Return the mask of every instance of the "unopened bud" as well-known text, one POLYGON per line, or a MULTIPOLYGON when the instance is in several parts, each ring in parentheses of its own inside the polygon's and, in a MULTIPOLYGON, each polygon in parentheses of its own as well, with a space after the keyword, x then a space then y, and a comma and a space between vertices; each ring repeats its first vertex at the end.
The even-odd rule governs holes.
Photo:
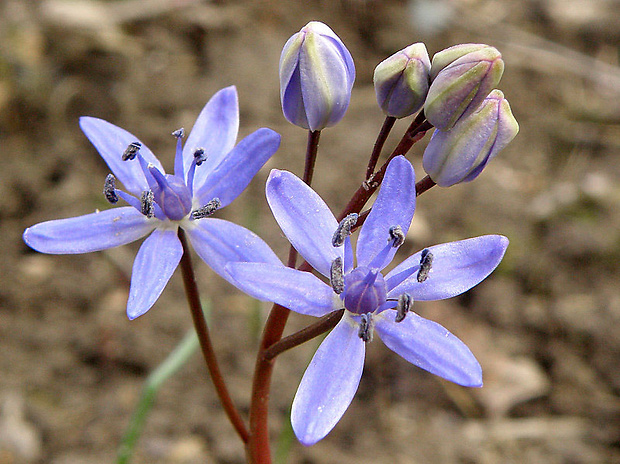
POLYGON ((417 43, 407 47, 381 62, 375 69, 373 79, 378 104, 387 115, 396 118, 404 118, 418 111, 423 105, 428 92, 430 80, 429 76, 431 65, 427 49, 423 43, 417 43))
POLYGON ((461 44, 438 53, 433 58, 431 69, 431 83, 424 106, 424 110, 427 120, 437 128, 443 130, 448 130, 454 126, 458 120, 473 113, 500 81, 504 68, 504 63, 498 50, 491 46, 479 44, 461 44))
POLYGON ((279 67, 281 102, 284 115, 289 122, 311 131, 316 131, 334 125, 339 122, 347 110, 355 77, 354 63, 350 53, 337 35, 326 24, 314 21, 309 23, 287 41, 281 55, 279 67))
POLYGON ((432 180, 440 186, 447 187, 460 182, 467 182, 476 178, 482 171, 488 162, 500 152, 518 133, 519 126, 511 111, 509 104, 500 90, 493 90, 474 114, 460 120, 450 131, 435 130, 425 150, 423 157, 423 167, 432 180))

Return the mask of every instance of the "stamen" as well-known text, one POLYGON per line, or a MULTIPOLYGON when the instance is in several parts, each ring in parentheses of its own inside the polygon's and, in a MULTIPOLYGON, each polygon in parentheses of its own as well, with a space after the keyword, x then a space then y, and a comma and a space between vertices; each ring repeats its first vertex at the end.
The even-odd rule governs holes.
POLYGON ((335 247, 339 247, 343 245, 345 240, 351 233, 351 229, 356 223, 358 219, 358 214, 354 213, 351 213, 344 218, 339 224, 332 238, 332 245, 335 247))
POLYGON ((402 322, 405 318, 407 313, 410 309, 413 303, 412 297, 408 293, 404 293, 399 296, 396 308, 397 314, 395 318, 396 323, 402 322))
POLYGON ((118 202, 119 198, 115 191, 115 178, 113 174, 108 174, 105 180, 103 192, 108 202, 112 204, 116 204, 118 202))
POLYGON ((184 128, 180 128, 171 133, 175 138, 179 139, 183 138, 185 133, 184 128))
POLYGON ((123 161, 132 160, 136 157, 142 145, 140 142, 131 142, 127 147, 123 153, 122 158, 123 161))
POLYGON ((189 168, 187 175, 187 185, 190 189, 190 192, 193 196, 193 186, 196 168, 196 167, 201 165, 205 161, 207 157, 204 153, 204 148, 199 148, 194 151, 193 160, 189 168))
POLYGON ((191 212, 191 219, 196 220, 204 218, 210 216, 221 206, 221 202, 218 198, 214 198, 202 207, 195 210, 191 212))
POLYGON ((417 276, 417 281, 421 283, 427 280, 432 266, 434 256, 429 249, 424 249, 421 254, 420 267, 417 276))
POLYGON ((196 164, 196 166, 200 166, 205 160, 206 162, 207 157, 204 153, 204 149, 202 148, 198 148, 194 153, 194 157, 196 164))
POLYGON ((333 289, 336 294, 340 295, 344 290, 343 262, 341 257, 337 257, 331 264, 330 273, 330 282, 333 289))
POLYGON ((154 193, 150 190, 146 190, 142 192, 140 200, 141 202, 141 213, 148 218, 152 218, 154 215, 154 193))
POLYGON ((358 336, 366 343, 371 342, 373 338, 373 328, 372 313, 366 313, 361 315, 360 326, 359 325, 358 336))
POLYGON ((399 225, 396 225, 389 228, 389 237, 388 241, 391 242, 393 248, 397 248, 403 244, 405 239, 405 235, 402 229, 399 225))

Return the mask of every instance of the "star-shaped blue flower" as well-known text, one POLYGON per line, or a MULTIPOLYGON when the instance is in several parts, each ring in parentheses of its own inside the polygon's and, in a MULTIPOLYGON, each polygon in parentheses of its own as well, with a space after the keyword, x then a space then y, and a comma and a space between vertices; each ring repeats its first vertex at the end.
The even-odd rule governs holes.
POLYGON ((339 224, 323 200, 301 180, 289 172, 273 170, 266 186, 268 202, 280 227, 296 249, 329 283, 312 274, 269 263, 232 263, 227 266, 238 287, 257 298, 274 302, 302 314, 321 316, 344 307, 346 311, 342 319, 320 345, 304 375, 292 405, 291 422, 296 435, 303 444, 312 445, 327 435, 343 415, 357 390, 362 373, 366 346, 375 331, 387 346, 408 361, 432 373, 464 386, 482 386, 481 367, 467 346, 442 326, 419 316, 410 310, 416 300, 436 300, 456 296, 476 285, 489 275, 502 259, 508 243, 504 236, 490 235, 433 246, 411 256, 384 276, 380 273, 392 260, 410 225, 415 209, 415 175, 412 165, 402 156, 391 161, 372 210, 361 228, 357 243, 357 268, 353 262, 353 253, 348 232, 356 218, 352 215, 339 224))
POLYGON ((224 220, 205 217, 232 202, 246 187, 257 172, 279 147, 280 136, 270 129, 262 128, 249 135, 235 146, 239 123, 238 97, 235 87, 230 86, 216 93, 204 107, 184 145, 182 128, 172 134, 178 139, 173 175, 166 174, 160 162, 146 146, 134 135, 106 121, 91 117, 80 117, 80 127, 99 152, 114 174, 105 179, 104 194, 112 204, 121 198, 130 205, 71 218, 44 222, 26 229, 23 236, 25 243, 39 252, 57 254, 83 253, 102 250, 129 243, 150 234, 141 246, 134 262, 127 309, 128 318, 134 319, 149 310, 158 298, 180 262, 183 251, 177 232, 179 227, 184 229, 197 253, 216 273, 230 281, 225 265, 232 261, 249 261, 275 264, 281 263, 268 246, 251 231, 224 220), (116 189, 116 179, 122 182, 127 192, 116 189))

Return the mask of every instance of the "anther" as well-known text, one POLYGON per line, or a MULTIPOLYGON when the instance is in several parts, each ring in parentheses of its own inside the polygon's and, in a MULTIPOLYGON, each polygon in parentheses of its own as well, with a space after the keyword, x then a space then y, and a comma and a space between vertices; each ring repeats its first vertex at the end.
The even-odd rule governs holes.
POLYGON ((221 205, 219 198, 214 198, 202 207, 195 210, 191 212, 191 219, 196 220, 201 219, 212 215, 221 205))
POLYGON ((337 257, 332 263, 330 269, 330 282, 333 289, 336 294, 340 295, 344 290, 343 262, 341 257, 337 257))
POLYGON ((393 248, 397 248, 403 244, 405 239, 405 235, 402 230, 402 228, 398 225, 396 225, 389 228, 389 238, 388 240, 393 248))
POLYGON ((119 199, 115 191, 115 178, 113 174, 108 174, 105 180, 103 192, 108 202, 112 204, 116 204, 119 199))
POLYGON ((196 166, 200 166, 207 158, 205 154, 204 155, 204 150, 203 148, 199 148, 197 149, 196 149, 193 155, 196 162, 196 166))
POLYGON ((421 283, 427 280, 432 266, 434 256, 429 249, 424 249, 421 254, 420 268, 417 275, 417 281, 421 283))
POLYGON ((395 318, 396 323, 402 322, 405 318, 407 313, 410 309, 413 303, 412 297, 408 293, 404 293, 399 296, 396 308, 397 314, 395 318))
POLYGON ((122 158, 123 161, 131 160, 135 159, 135 158, 139 151, 142 146, 143 145, 139 142, 131 142, 127 147, 123 153, 122 158))
POLYGON ((141 213, 148 218, 152 218, 154 215, 154 193, 150 190, 146 190, 142 192, 140 200, 141 202, 141 213))
POLYGON ((361 317, 360 324, 358 332, 358 336, 366 343, 371 342, 373 338, 373 328, 372 313, 366 313, 359 316, 361 317))
POLYGON ((185 133, 184 128, 180 128, 171 133, 175 138, 179 139, 183 138, 185 133))
POLYGON ((358 219, 358 214, 354 213, 351 213, 344 218, 339 224, 332 238, 332 245, 335 247, 339 247, 343 245, 345 240, 351 233, 351 229, 356 223, 358 219))

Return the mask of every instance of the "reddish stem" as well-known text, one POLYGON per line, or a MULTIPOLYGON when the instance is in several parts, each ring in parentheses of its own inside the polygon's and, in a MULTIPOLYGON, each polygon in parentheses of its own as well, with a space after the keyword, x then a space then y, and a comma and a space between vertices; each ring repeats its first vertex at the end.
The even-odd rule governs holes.
MULTIPOLYGON (((268 422, 268 412, 271 381, 275 359, 267 359, 264 354, 268 348, 281 339, 287 321, 290 313, 290 309, 274 304, 266 322, 256 361, 252 389, 252 396, 249 415, 250 429, 250 437, 246 448, 249 462, 256 464, 271 464, 271 456, 269 443, 268 422)), ((317 155, 320 136, 320 131, 309 131, 308 137, 303 181, 310 185, 312 180, 317 155)), ((297 252, 292 246, 289 253, 288 267, 295 267, 297 252)))
POLYGON ((398 145, 382 166, 372 177, 361 185, 355 193, 337 220, 341 220, 352 212, 359 213, 368 200, 378 188, 382 181, 390 161, 397 156, 406 154, 416 142, 423 138, 432 125, 424 120, 423 113, 420 113, 423 117, 418 116, 410 126, 398 145))
POLYGON ((203 356, 210 374, 212 382, 215 388, 221 403, 229 419, 235 430, 243 442, 247 443, 249 439, 249 434, 243 420, 233 402, 229 393, 218 364, 210 338, 208 327, 206 322, 201 304, 187 240, 183 230, 179 228, 178 235, 183 248, 183 254, 180 263, 186 294, 195 328, 200 344, 203 356))
POLYGON ((366 176, 366 180, 369 180, 373 174, 377 163, 381 153, 383 147, 388 136, 396 121, 396 118, 394 117, 387 116, 378 135, 377 139, 374 145, 373 150, 367 168, 366 176))

